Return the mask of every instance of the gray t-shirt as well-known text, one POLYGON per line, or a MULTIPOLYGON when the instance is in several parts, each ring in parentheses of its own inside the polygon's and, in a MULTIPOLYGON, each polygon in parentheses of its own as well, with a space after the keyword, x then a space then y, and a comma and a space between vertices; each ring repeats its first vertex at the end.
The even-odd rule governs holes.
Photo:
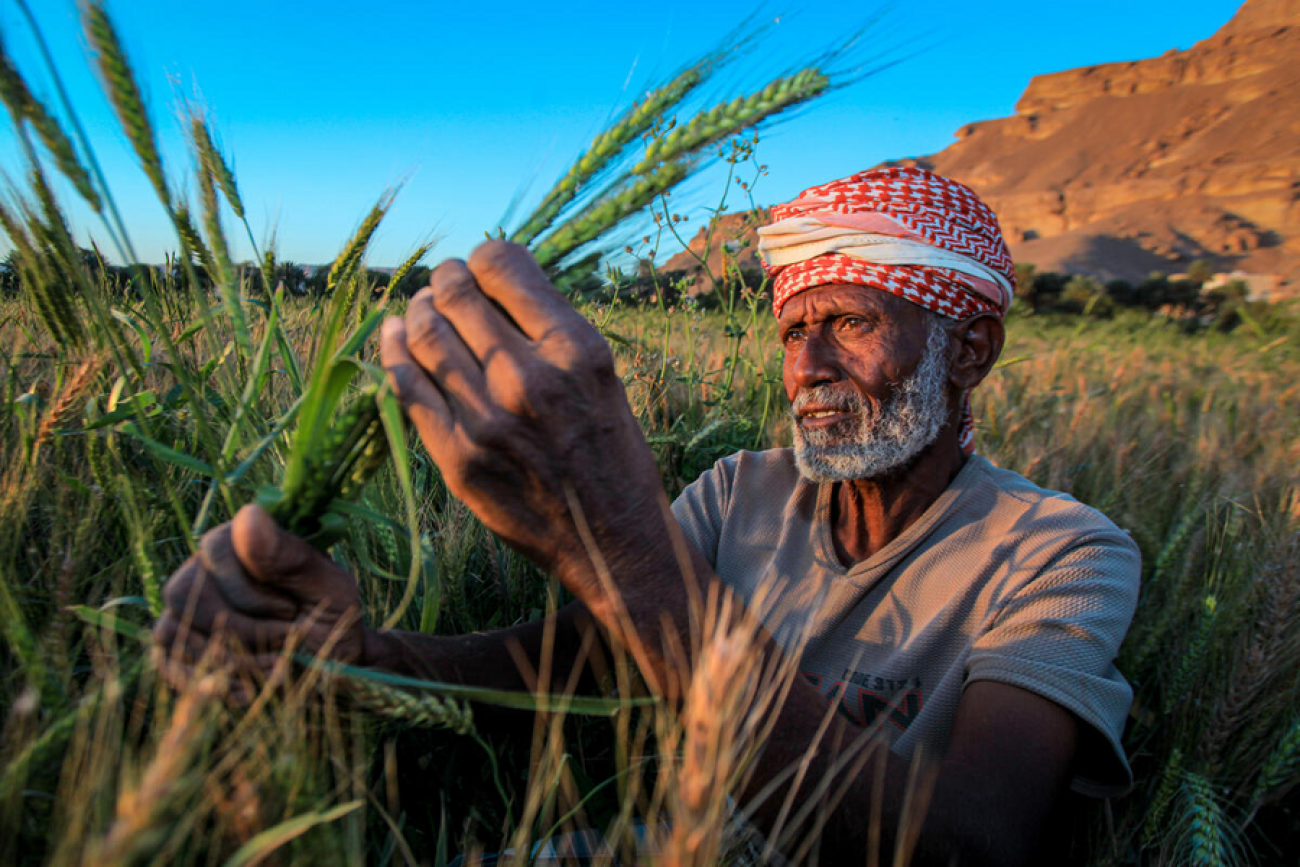
POLYGON ((868 560, 844 568, 834 551, 830 520, 831 484, 812 484, 799 475, 789 448, 760 452, 741 452, 720 461, 684 491, 672 507, 684 531, 724 581, 747 601, 778 599, 778 605, 762 604, 767 627, 787 649, 804 643, 800 672, 826 696, 840 695, 841 710, 861 725, 877 725, 900 755, 909 756, 919 743, 932 753, 945 751, 963 688, 975 680, 992 680, 1027 689, 1067 708, 1084 723, 1072 788, 1101 797, 1129 789, 1133 779, 1120 740, 1133 692, 1113 663, 1134 612, 1139 592, 1140 555, 1134 543, 1106 517, 1065 494, 1041 489, 1016 473, 996 468, 981 456, 970 457, 952 483, 920 519, 868 560))

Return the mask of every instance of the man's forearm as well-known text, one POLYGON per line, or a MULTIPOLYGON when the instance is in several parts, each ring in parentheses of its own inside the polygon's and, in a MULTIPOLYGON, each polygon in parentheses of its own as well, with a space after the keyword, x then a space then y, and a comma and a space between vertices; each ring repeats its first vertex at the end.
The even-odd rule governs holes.
POLYGON ((455 636, 433 636, 401 630, 367 630, 362 665, 422 679, 516 691, 536 691, 539 674, 546 668, 548 672, 546 692, 558 692, 567 688, 573 674, 579 667, 586 668, 592 654, 602 652, 602 645, 591 617, 579 603, 572 603, 548 618, 492 631, 455 636))

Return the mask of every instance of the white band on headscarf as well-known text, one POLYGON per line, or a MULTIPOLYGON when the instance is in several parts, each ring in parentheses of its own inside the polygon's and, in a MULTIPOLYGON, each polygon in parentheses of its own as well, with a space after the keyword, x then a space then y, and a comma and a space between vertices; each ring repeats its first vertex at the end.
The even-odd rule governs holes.
POLYGON ((945 268, 976 278, 972 287, 987 297, 1004 311, 1010 306, 1012 286, 1005 276, 970 257, 934 246, 919 240, 863 231, 859 228, 829 225, 810 216, 789 218, 758 229, 760 253, 771 268, 799 263, 827 253, 835 252, 880 265, 912 265, 945 268))

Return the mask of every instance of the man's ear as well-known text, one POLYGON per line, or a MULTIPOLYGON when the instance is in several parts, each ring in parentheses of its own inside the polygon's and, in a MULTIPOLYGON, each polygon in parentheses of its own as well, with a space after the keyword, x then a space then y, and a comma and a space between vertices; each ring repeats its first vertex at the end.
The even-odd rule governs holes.
POLYGON ((951 383, 959 390, 966 391, 975 387, 987 376, 1001 353, 1005 339, 1005 331, 1001 318, 991 313, 981 313, 958 323, 951 333, 957 344, 956 351, 951 363, 949 377, 951 383))

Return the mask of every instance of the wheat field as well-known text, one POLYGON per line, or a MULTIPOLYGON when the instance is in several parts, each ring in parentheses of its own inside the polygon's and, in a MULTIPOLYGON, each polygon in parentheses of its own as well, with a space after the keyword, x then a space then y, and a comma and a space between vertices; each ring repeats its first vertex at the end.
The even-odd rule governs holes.
MULTIPOLYGON (((728 703, 768 701, 779 684, 737 662, 736 635, 713 634, 684 706, 674 710, 645 696, 622 660, 605 695, 551 697, 458 690, 285 656, 269 681, 240 684, 252 701, 232 704, 231 648, 216 648, 207 665, 178 690, 162 680, 148 640, 166 578, 194 549, 199 536, 257 498, 355 574, 370 624, 449 635, 533 621, 567 600, 560 587, 491 535, 450 495, 374 369, 373 329, 405 304, 395 288, 431 251, 420 245, 384 287, 365 266, 367 247, 393 200, 384 193, 329 269, 320 295, 296 297, 279 284, 274 249, 245 264, 231 262, 227 227, 249 228, 237 182, 202 113, 188 118, 196 208, 180 194, 111 21, 98 3, 86 4, 86 29, 125 135, 176 229, 178 255, 162 267, 113 266, 75 243, 50 177, 89 203, 116 261, 132 262, 129 231, 69 106, 40 104, 6 54, 0 90, 28 156, 25 185, 4 197, 0 219, 13 247, 0 306, 0 697, 0 862, 19 864, 435 864, 508 849, 522 865, 537 844, 563 832, 595 832, 634 861, 640 836, 659 841, 663 864, 748 863, 761 848, 728 805, 762 741, 762 728, 726 726, 728 703)), ((1117 865, 1296 863, 1300 716, 1300 314, 1283 308, 1227 333, 1133 310, 1110 317, 1012 314, 1002 363, 973 397, 979 449, 992 461, 1099 508, 1132 535, 1144 554, 1142 601, 1118 663, 1137 694, 1124 737, 1138 783, 1125 797, 1082 805, 1068 848, 1070 863, 1117 865)), ((647 242, 669 249, 677 222, 663 194, 692 171, 691 156, 716 151, 732 168, 723 201, 761 174, 752 127, 825 92, 831 79, 814 66, 702 111, 672 130, 663 119, 711 73, 716 56, 690 67, 617 117, 511 236, 530 246, 614 347, 624 383, 672 495, 725 454, 789 442, 775 332, 762 290, 720 273, 714 297, 700 302, 656 281, 602 280, 598 252, 649 207, 647 242)), ((809 860, 816 854, 815 814, 787 831, 780 846, 809 860)))

